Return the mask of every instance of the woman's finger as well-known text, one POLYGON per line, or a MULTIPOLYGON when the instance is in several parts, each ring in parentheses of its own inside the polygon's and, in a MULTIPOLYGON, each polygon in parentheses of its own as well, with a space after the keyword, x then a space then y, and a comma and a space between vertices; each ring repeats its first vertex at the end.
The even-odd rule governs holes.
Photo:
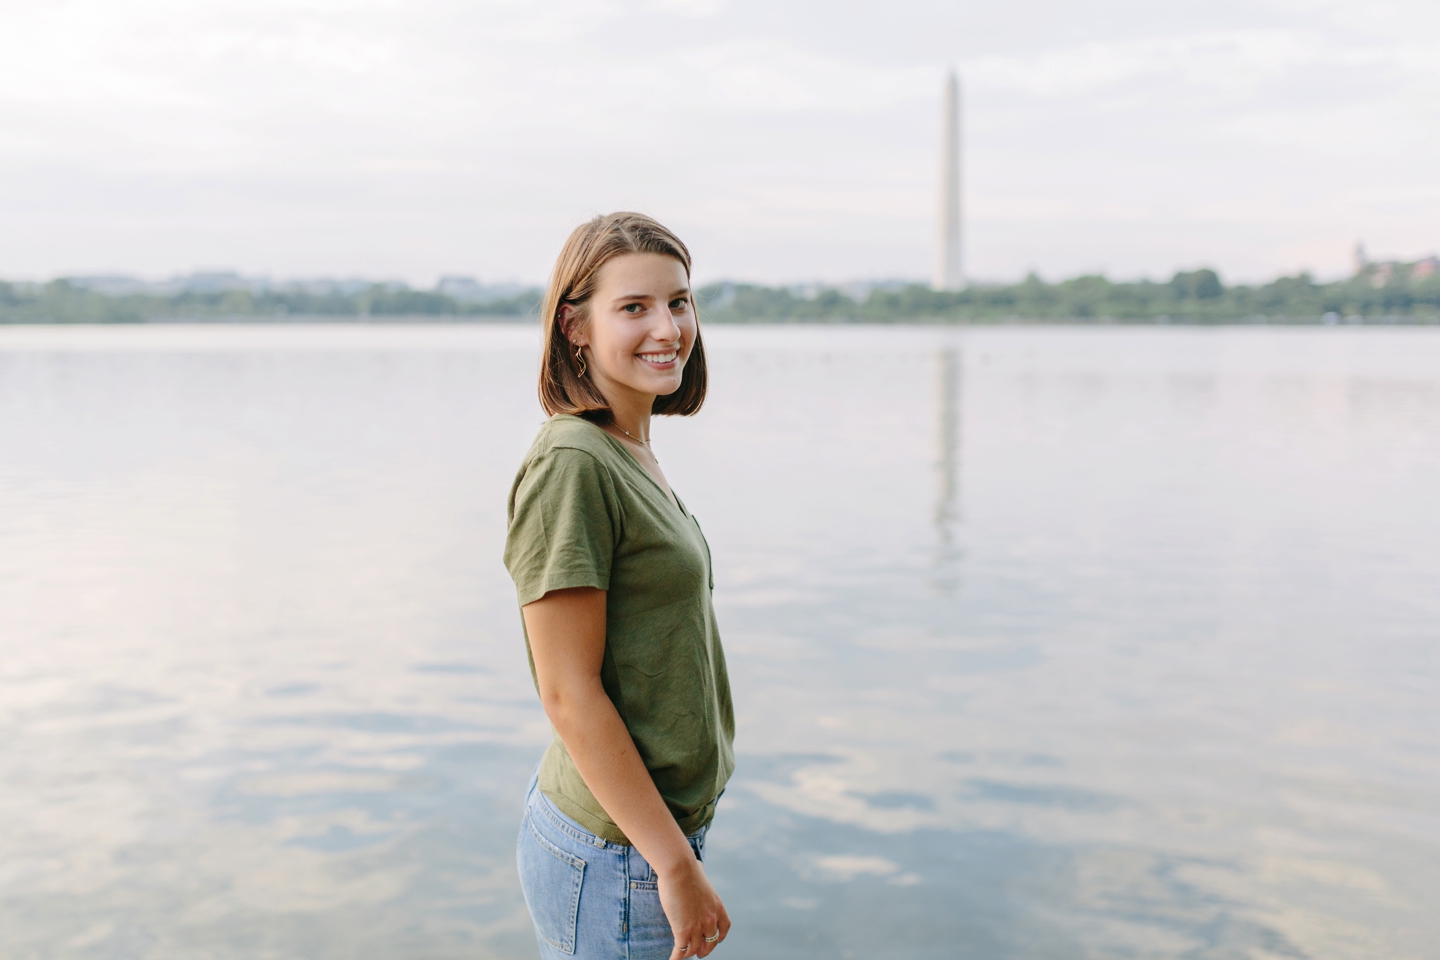
POLYGON ((674 931, 675 943, 671 956, 671 960, 684 960, 699 955, 696 951, 696 945, 703 942, 693 926, 674 931))
POLYGON ((711 953, 725 937, 725 931, 728 926, 728 918, 724 918, 723 909, 703 923, 702 944, 698 956, 705 957, 711 953))

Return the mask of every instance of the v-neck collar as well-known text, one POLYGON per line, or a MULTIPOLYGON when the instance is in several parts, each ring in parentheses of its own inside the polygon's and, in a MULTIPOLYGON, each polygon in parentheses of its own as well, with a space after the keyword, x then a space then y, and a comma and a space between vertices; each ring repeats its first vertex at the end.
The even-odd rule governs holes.
POLYGON ((668 503, 676 507, 685 518, 689 519, 688 511, 678 496, 673 490, 668 494, 648 471, 639 462, 632 451, 623 443, 606 431, 599 425, 578 415, 576 419, 583 421, 598 431, 611 443, 618 447, 644 477, 668 503))

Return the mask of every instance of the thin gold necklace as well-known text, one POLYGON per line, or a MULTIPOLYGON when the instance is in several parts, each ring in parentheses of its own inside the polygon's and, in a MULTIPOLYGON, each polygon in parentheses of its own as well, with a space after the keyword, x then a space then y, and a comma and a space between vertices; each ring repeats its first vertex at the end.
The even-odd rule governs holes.
POLYGON ((616 426, 628 437, 632 440, 645 446, 658 465, 658 459, 655 455, 649 439, 641 439, 631 434, 617 423, 616 426))

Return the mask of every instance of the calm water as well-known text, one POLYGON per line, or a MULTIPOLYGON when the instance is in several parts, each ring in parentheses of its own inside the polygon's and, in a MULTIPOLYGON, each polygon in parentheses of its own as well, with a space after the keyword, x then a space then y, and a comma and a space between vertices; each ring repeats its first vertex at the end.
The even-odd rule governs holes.
MULTIPOLYGON (((657 453, 714 546, 717 604, 737 692, 739 769, 711 836, 711 870, 736 922, 720 958, 1440 957, 1440 331, 937 329, 712 329, 713 401, 697 419, 657 423, 657 453)), ((512 861, 523 784, 549 736, 526 670, 511 585, 500 562, 505 491, 536 426, 533 334, 522 328, 0 329, 0 953, 25 958, 533 958, 535 952, 512 861)))

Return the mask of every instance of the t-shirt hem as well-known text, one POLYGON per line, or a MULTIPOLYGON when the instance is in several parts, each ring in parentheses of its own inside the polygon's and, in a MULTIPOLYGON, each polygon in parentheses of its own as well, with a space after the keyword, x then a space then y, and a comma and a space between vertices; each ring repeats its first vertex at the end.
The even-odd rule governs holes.
MULTIPOLYGON (((629 846, 633 845, 618 826, 607 820, 599 819, 592 813, 563 795, 541 786, 541 791, 560 811, 598 838, 614 844, 629 846)), ((719 797, 698 811, 682 819, 677 818, 677 824, 685 835, 689 836, 706 827, 712 822, 719 797)))
POLYGON ((600 819, 562 794, 540 787, 543 794, 563 813, 593 835, 608 842, 627 846, 631 845, 627 837, 615 824, 600 819))
POLYGON ((589 587, 608 592, 609 586, 609 579, 596 573, 576 573, 578 574, 557 576, 542 583, 534 585, 524 592, 517 591, 518 603, 523 606, 541 599, 549 593, 559 590, 589 587))

